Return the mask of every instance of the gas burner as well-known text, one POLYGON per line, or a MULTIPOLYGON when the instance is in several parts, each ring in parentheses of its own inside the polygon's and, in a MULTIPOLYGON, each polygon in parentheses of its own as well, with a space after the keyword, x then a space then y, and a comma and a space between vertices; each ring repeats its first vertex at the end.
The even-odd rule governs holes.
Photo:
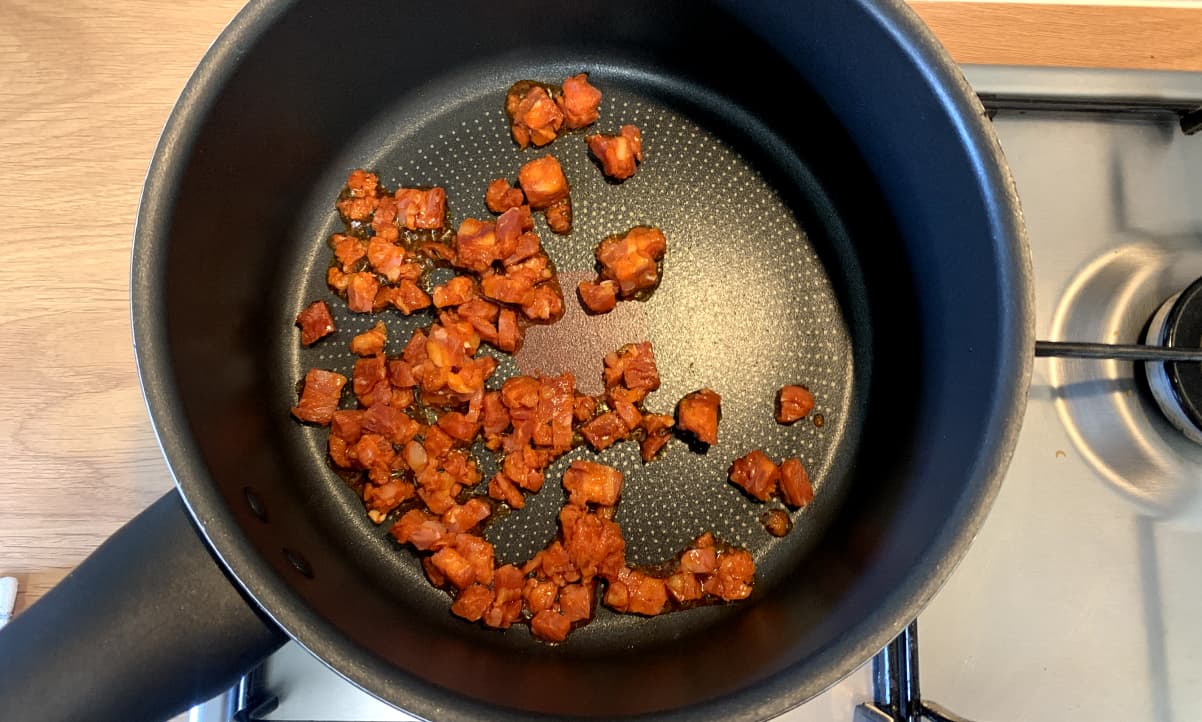
MULTIPOLYGON (((1202 529, 1202 375, 1192 363, 1145 363, 1148 376, 1164 375, 1158 391, 1149 394, 1131 361, 1049 359, 1049 380, 1060 417, 1079 452, 1110 485, 1149 516, 1202 529)), ((1202 329, 1202 282, 1202 251, 1170 249, 1143 243, 1119 247, 1088 264, 1069 284, 1052 321, 1052 339, 1094 339, 1108 343, 1137 343, 1145 339, 1145 327, 1150 327, 1147 343, 1197 347, 1202 329)))
MULTIPOLYGON (((1186 437, 1198 444, 1202 444, 1202 376, 1198 364, 1186 363, 1145 363, 1145 372, 1152 394, 1163 413, 1186 437)), ((1147 344, 1171 347, 1198 348, 1202 339, 1202 277, 1183 291, 1168 298, 1152 318, 1145 339, 1147 344)))

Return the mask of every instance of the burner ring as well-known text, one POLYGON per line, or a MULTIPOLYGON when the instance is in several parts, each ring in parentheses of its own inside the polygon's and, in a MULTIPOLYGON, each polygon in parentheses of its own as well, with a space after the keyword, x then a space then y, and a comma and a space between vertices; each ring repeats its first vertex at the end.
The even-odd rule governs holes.
MULTIPOLYGON (((1157 404, 1168 419, 1192 441, 1202 444, 1202 367, 1196 363, 1145 363, 1145 373, 1157 404)), ((1166 300, 1149 323, 1146 340, 1150 344, 1174 348, 1198 348, 1202 339, 1202 279, 1197 279, 1184 290, 1166 300)))

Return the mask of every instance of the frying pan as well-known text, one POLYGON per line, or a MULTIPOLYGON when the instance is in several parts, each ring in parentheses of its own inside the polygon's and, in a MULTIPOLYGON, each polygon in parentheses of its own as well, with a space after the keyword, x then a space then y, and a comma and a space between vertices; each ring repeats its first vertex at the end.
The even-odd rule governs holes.
MULTIPOLYGON (((216 692, 290 636, 362 688, 417 715, 431 719, 613 717, 763 719, 800 704, 857 667, 914 617, 958 562, 989 509, 1014 443, 1025 400, 1033 338, 1029 257, 1012 182, 981 107, 944 52, 900 1, 846 0, 800 3, 627 2, 417 3, 270 1, 249 4, 216 42, 187 86, 164 132, 146 183, 133 249, 132 304, 137 361, 150 414, 178 487, 119 532, 51 593, 0 634, 0 719, 158 719, 216 692), (325 462, 324 433, 289 419, 296 383, 310 365, 348 371, 347 339, 376 320, 338 312, 339 334, 310 349, 300 348, 291 319, 306 302, 325 297, 326 238, 339 225, 332 204, 350 168, 375 168, 387 185, 444 185, 452 218, 485 217, 483 187, 544 151, 519 150, 508 137, 502 109, 505 88, 520 78, 554 81, 582 70, 605 94, 598 131, 633 122, 642 128, 647 158, 635 178, 608 185, 574 134, 550 145, 572 182, 576 225, 570 237, 540 234, 568 289, 592 270, 591 248, 604 236, 643 222, 663 228, 669 243, 662 285, 650 299, 596 319, 573 312, 557 326, 532 329, 523 353, 503 359, 498 375, 573 370, 584 387, 597 386, 601 354, 629 341, 652 341, 664 382, 647 407, 665 412, 686 392, 708 385, 724 398, 720 443, 701 454, 676 441, 663 458, 643 467, 628 444, 600 456, 628 473, 618 516, 636 564, 666 559, 705 529, 754 552, 759 576, 750 600, 645 619, 605 612, 558 647, 537 643, 522 626, 500 634, 452 618, 445 595, 426 584, 415 557, 368 521, 357 498, 325 462), (817 498, 794 516, 793 532, 776 541, 756 521, 763 510, 724 480, 729 461, 756 447, 776 458, 799 455, 816 480, 817 498), (771 418, 774 389, 798 381, 814 389, 825 424, 778 427, 771 418)), ((562 491, 552 484, 488 531, 503 561, 521 561, 552 538, 562 491)), ((389 316, 391 350, 430 319, 389 316)), ((592 457, 580 448, 550 468, 552 480, 572 458, 592 457)))

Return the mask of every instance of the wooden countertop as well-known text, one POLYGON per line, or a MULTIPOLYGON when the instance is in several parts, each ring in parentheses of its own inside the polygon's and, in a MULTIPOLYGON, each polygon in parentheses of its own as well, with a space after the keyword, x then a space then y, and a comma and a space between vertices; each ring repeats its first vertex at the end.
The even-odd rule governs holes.
MULTIPOLYGON (((66 3, 8 0, 0 5, 0 206, 4 220, 0 240, 8 255, 8 279, 0 293, 0 375, 8 391, 0 396, 0 571, 20 579, 19 610, 40 596, 107 536, 171 486, 139 393, 130 339, 128 295, 129 246, 142 182, 162 125, 190 73, 217 34, 242 5, 241 0, 76 0, 66 3)), ((941 2, 912 3, 960 61, 1202 70, 1202 9, 941 2)))

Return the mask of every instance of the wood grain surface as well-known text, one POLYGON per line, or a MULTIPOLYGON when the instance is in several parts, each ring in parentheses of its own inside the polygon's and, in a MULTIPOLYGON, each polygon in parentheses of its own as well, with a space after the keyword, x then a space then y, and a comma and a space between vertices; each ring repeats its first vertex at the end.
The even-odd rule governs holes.
POLYGON ((1202 5, 1184 6, 1053 4, 1001 2, 958 2, 918 1, 910 3, 959 63, 1013 64, 1018 65, 1123 68, 1202 71, 1202 5))
MULTIPOLYGON (((72 0, 66 3, 4 0, 0 5, 0 240, 6 255, 6 281, 0 289, 0 373, 5 389, 0 395, 0 575, 16 575, 22 587, 18 610, 41 595, 115 529, 171 486, 170 479, 149 425, 139 391, 130 340, 128 294, 128 254, 141 185, 163 123, 195 64, 241 4, 241 0, 72 0)), ((1008 6, 985 4, 919 2, 914 4, 962 61, 1199 68, 1200 11, 1106 8, 1008 6)))

